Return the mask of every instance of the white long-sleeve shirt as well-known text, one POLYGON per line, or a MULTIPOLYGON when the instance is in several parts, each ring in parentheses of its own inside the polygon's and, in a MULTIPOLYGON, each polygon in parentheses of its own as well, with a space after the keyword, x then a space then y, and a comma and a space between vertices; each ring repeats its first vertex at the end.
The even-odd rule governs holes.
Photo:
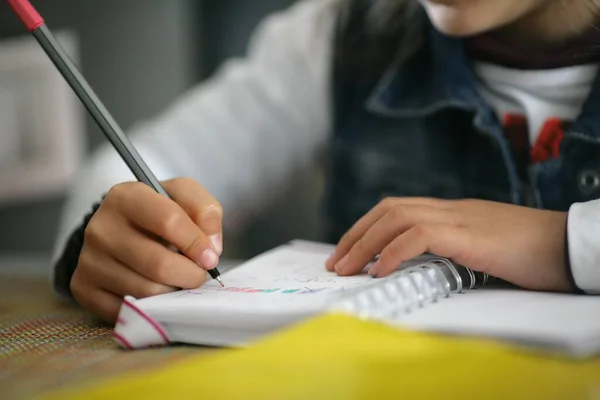
MULTIPOLYGON (((246 58, 228 61, 215 76, 191 90, 156 118, 139 124, 128 134, 141 155, 160 180, 181 176, 191 177, 200 183, 220 201, 225 211, 224 231, 233 230, 266 208, 297 171, 310 167, 329 140, 331 121, 330 71, 334 28, 340 0, 303 0, 285 11, 271 15, 261 22, 250 43, 246 58)), ((58 258, 69 236, 95 202, 115 184, 135 178, 113 148, 106 144, 96 151, 70 190, 59 229, 53 260, 58 258)), ((588 293, 600 293, 600 201, 573 205, 571 209, 568 226, 571 264, 575 282, 588 293)))

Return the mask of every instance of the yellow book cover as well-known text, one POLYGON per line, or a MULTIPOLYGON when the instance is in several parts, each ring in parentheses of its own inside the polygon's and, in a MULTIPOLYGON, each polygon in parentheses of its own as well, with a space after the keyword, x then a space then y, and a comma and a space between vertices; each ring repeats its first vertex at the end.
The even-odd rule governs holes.
POLYGON ((225 350, 213 356, 199 356, 161 370, 140 374, 129 374, 88 387, 73 388, 48 395, 45 400, 91 399, 155 399, 159 398, 240 399, 369 399, 377 398, 442 399, 476 399, 487 398, 510 399, 600 399, 600 358, 581 361, 488 340, 410 332, 340 314, 328 314, 310 320, 280 332, 242 350, 225 350))

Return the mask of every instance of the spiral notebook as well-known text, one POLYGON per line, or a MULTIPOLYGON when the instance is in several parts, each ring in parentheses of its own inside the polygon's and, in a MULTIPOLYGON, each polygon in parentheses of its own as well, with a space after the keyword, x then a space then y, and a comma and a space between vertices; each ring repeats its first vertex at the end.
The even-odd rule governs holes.
POLYGON ((127 349, 182 343, 216 346, 243 347, 257 339, 315 315, 330 312, 348 313, 359 318, 379 321, 406 329, 493 338, 566 353, 580 358, 600 352, 600 297, 534 292, 498 285, 488 274, 478 273, 439 257, 424 255, 401 265, 395 273, 385 278, 372 278, 366 273, 369 266, 358 276, 340 277, 325 270, 324 263, 334 248, 330 245, 301 241, 295 241, 262 254, 223 274, 224 289, 213 281, 206 282, 202 287, 141 299, 125 297, 114 332, 114 339, 127 349))

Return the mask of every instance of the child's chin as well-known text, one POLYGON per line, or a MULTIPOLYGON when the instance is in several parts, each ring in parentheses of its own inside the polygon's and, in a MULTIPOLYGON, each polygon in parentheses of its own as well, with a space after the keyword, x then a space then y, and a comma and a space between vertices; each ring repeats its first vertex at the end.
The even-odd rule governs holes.
POLYGON ((468 1, 434 0, 421 0, 430 20, 437 30, 449 36, 455 36, 462 37, 476 35, 495 28, 496 18, 485 12, 490 10, 477 6, 477 2, 468 1))
POLYGON ((476 35, 495 28, 493 27, 484 26, 475 22, 471 19, 466 18, 460 15, 442 15, 442 13, 430 13, 430 19, 435 28, 442 33, 448 36, 461 37, 466 37, 476 35))

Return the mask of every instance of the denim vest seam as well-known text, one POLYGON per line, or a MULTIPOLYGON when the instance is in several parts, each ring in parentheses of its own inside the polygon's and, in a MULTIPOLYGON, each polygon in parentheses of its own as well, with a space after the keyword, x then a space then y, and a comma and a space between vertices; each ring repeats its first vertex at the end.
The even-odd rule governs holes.
POLYGON ((451 100, 447 100, 436 102, 424 107, 417 109, 409 109, 395 110, 382 104, 381 100, 374 98, 369 98, 366 102, 365 107, 367 110, 379 115, 392 118, 423 118, 431 115, 439 111, 450 108, 455 108, 466 111, 477 111, 474 107, 462 101, 451 100))
POLYGON ((567 139, 579 139, 588 142, 598 144, 600 144, 600 137, 582 132, 580 131, 570 131, 565 134, 564 138, 567 139))

